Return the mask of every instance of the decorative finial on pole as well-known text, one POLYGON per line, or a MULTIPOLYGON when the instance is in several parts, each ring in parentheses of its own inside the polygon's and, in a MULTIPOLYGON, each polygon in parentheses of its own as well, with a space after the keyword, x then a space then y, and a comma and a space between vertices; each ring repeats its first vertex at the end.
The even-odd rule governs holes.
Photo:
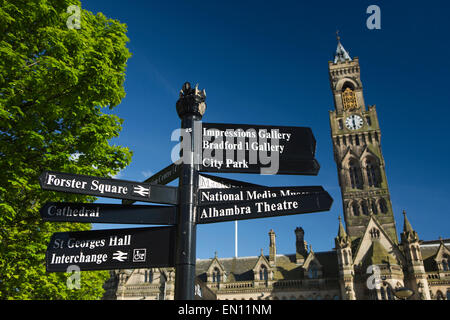
POLYGON ((185 82, 180 92, 179 99, 176 104, 177 113, 181 119, 184 115, 189 114, 195 115, 201 118, 204 114, 206 109, 206 105, 205 101, 206 97, 206 92, 204 88, 201 92, 198 88, 198 84, 192 89, 190 82, 185 82))
POLYGON ((339 44, 340 40, 339 31, 338 29, 336 32, 336 38, 339 44))

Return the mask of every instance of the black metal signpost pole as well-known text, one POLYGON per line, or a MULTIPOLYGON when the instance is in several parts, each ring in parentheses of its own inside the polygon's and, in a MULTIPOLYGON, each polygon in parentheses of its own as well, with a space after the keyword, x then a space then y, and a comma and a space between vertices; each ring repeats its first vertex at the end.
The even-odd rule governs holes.
POLYGON ((182 157, 183 161, 180 174, 179 183, 179 202, 177 222, 176 250, 175 265, 176 269, 175 278, 175 300, 194 300, 196 251, 196 220, 195 205, 197 200, 195 194, 198 187, 198 165, 194 161, 195 156, 194 152, 199 152, 194 148, 194 144, 196 133, 194 130, 194 122, 201 120, 206 108, 204 91, 200 92, 197 87, 192 88, 188 82, 184 84, 180 93, 180 97, 176 104, 177 112, 181 120, 181 128, 184 139, 181 143, 182 157), (190 136, 190 141, 185 137, 190 136))

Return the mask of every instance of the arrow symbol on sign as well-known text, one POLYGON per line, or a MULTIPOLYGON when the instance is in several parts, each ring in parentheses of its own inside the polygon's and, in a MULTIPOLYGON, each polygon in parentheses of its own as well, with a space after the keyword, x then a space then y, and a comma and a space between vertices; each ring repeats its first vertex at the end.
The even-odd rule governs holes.
POLYGON ((117 252, 113 253, 113 258, 111 258, 119 261, 122 262, 126 260, 127 258, 127 254, 129 254, 121 251, 115 251, 117 252))
POLYGON ((150 188, 146 188, 142 186, 138 185, 139 186, 134 186, 134 188, 133 192, 138 194, 144 197, 149 195, 150 190, 148 189, 150 188))

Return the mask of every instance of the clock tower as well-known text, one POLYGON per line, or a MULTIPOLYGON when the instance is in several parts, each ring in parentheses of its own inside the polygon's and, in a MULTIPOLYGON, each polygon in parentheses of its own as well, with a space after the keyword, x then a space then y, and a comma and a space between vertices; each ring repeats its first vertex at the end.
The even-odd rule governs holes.
POLYGON ((338 35, 338 43, 334 61, 329 61, 329 78, 334 100, 334 110, 330 111, 329 115, 334 154, 334 158, 337 165, 338 175, 342 198, 344 217, 347 231, 350 238, 354 240, 362 236, 372 214, 375 217, 394 243, 398 243, 398 239, 386 176, 385 171, 385 163, 381 150, 381 134, 375 105, 365 106, 362 83, 360 77, 360 70, 359 59, 356 57, 352 59, 341 43, 338 35))

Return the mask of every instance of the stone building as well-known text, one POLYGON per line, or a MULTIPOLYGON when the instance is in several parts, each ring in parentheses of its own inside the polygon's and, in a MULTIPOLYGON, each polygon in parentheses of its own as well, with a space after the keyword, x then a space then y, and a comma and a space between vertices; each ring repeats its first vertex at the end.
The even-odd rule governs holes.
MULTIPOLYGON (((450 239, 429 241, 422 241, 404 212, 403 230, 398 238, 385 170, 385 162, 381 149, 381 133, 375 105, 365 106, 358 58, 351 58, 338 38, 338 44, 334 60, 329 62, 329 78, 334 101, 334 109, 329 114, 334 156, 337 167, 339 183, 341 190, 345 228, 339 216, 334 249, 324 252, 314 252, 304 239, 305 231, 298 226, 295 230, 296 240, 294 254, 277 254, 275 231, 269 230, 269 254, 265 255, 262 248, 259 256, 231 258, 215 258, 197 261, 196 268, 197 277, 216 294, 217 299, 314 299, 365 299, 394 300, 402 287, 412 290, 410 299, 450 299, 450 239)), ((174 299, 174 268, 161 269, 144 269, 111 271, 112 278, 105 284, 105 299, 174 299)))

